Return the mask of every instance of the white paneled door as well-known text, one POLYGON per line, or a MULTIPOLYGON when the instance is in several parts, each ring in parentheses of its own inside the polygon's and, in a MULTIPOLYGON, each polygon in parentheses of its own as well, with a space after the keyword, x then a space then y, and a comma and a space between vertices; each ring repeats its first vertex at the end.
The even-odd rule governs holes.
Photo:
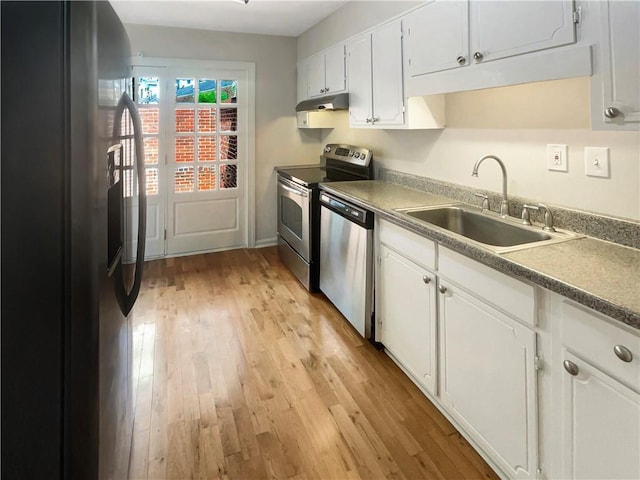
POLYGON ((248 200, 248 123, 250 100, 248 93, 249 79, 247 70, 241 69, 179 67, 167 66, 160 68, 146 66, 135 68, 136 97, 143 124, 147 173, 146 177, 149 218, 147 232, 148 256, 178 255, 248 246, 248 200))

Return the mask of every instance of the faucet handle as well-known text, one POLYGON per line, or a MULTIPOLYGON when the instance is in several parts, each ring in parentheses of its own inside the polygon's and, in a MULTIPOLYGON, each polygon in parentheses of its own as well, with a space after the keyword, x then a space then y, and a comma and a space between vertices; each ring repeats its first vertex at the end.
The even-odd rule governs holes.
POLYGON ((521 218, 522 218, 522 223, 525 225, 532 225, 530 219, 530 210, 537 211, 539 210, 539 207, 537 206, 525 204, 523 206, 521 218))
POLYGON ((483 199, 481 208, 482 208, 483 212, 485 210, 489 210, 489 202, 488 197, 487 195, 480 192, 475 192, 475 196, 483 199))
POLYGON ((548 207, 544 204, 540 203, 538 203, 538 207, 539 209, 543 209, 545 211, 544 218, 544 225, 543 230, 546 231, 550 232, 554 232, 556 231, 553 225, 554 220, 551 212, 548 207))

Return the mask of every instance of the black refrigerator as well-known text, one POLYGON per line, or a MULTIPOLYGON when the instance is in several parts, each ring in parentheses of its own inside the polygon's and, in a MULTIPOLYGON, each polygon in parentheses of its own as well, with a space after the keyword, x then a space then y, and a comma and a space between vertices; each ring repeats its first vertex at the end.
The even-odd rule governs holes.
POLYGON ((146 227, 146 204, 144 180, 144 153, 139 119, 132 95, 129 40, 120 21, 108 2, 2 2, 1 7, 1 358, 1 475, 3 479, 127 479, 133 420, 132 389, 132 343, 131 310, 140 290, 146 227))

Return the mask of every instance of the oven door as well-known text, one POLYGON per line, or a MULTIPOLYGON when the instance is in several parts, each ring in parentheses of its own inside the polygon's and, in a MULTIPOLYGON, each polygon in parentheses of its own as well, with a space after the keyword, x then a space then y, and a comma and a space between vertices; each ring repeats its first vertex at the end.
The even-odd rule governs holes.
POLYGON ((312 190, 297 184, 283 177, 278 176, 278 202, 277 206, 278 214, 278 232, 281 238, 285 240, 306 262, 310 263, 310 206, 312 190))

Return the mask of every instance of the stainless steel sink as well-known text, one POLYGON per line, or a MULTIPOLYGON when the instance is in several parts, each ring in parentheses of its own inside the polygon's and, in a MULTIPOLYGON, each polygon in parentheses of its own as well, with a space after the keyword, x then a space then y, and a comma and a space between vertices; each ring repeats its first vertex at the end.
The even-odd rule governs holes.
POLYGON ((497 253, 501 253, 578 238, 578 235, 565 231, 549 232, 542 231, 541 227, 521 225, 516 218, 500 218, 495 214, 464 205, 456 204, 444 206, 409 208, 395 210, 418 220, 425 222, 466 238, 497 253))

